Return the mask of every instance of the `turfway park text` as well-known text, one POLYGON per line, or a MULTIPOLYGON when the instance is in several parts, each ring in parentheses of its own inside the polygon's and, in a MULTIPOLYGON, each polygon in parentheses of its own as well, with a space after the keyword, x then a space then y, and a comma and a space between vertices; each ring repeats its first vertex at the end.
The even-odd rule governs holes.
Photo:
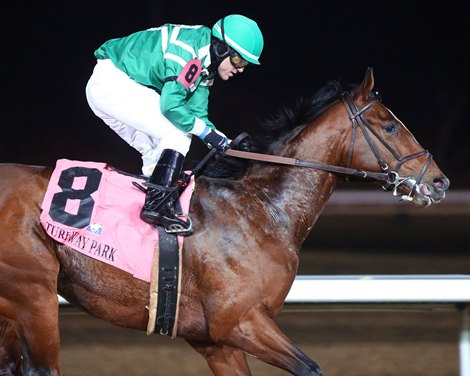
POLYGON ((55 238, 59 238, 63 239, 65 244, 73 245, 80 248, 84 251, 88 251, 89 253, 112 262, 114 262, 114 256, 118 251, 118 249, 106 244, 97 241, 89 238, 77 231, 69 231, 47 222, 46 225, 46 232, 50 235, 55 238))

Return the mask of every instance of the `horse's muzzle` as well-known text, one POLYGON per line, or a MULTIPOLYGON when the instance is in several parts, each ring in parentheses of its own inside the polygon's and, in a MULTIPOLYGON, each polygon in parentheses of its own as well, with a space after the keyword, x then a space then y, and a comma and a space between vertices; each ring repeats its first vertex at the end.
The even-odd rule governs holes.
POLYGON ((390 172, 390 180, 382 187, 386 190, 391 190, 393 195, 400 198, 401 201, 409 202, 419 206, 429 206, 432 204, 442 201, 445 197, 445 193, 450 184, 448 178, 436 179, 432 185, 428 185, 427 183, 419 182, 413 176, 403 177, 399 176, 396 172, 390 172))

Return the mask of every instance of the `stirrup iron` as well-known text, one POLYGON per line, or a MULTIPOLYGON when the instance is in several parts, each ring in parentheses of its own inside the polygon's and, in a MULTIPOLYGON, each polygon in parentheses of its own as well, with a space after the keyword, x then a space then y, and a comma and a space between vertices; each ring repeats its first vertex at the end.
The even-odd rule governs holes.
POLYGON ((175 223, 168 226, 164 228, 166 233, 171 234, 186 236, 193 234, 192 221, 189 216, 187 216, 183 214, 178 214, 178 216, 182 216, 187 220, 186 224, 188 225, 185 228, 183 225, 175 223))

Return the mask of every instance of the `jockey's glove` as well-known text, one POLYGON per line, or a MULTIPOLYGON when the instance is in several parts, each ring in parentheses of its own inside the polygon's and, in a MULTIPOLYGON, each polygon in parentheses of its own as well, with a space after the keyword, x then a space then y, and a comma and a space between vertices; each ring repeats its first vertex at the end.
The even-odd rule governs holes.
POLYGON ((223 133, 216 131, 210 131, 204 138, 203 140, 210 146, 208 147, 213 147, 217 149, 218 151, 222 152, 226 150, 229 146, 230 141, 223 133))

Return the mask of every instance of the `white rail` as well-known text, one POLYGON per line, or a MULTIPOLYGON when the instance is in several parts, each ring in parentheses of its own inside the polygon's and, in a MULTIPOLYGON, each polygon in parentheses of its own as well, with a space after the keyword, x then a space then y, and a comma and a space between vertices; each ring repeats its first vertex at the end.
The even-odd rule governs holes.
MULTIPOLYGON (((451 305, 462 309, 462 327, 459 344, 460 366, 460 376, 470 376, 470 275, 339 275, 323 276, 303 275, 297 276, 285 302, 291 306, 298 304, 321 304, 326 305, 343 304, 360 305, 362 309, 366 310, 374 304, 440 304, 451 305)), ((68 304, 63 298, 59 297, 60 304, 68 304)))
POLYGON ((286 299, 286 303, 457 303, 470 304, 470 275, 339 275, 323 276, 303 275, 297 277, 286 299))
POLYGON ((462 325, 459 342, 460 376, 470 376, 470 275, 375 275, 315 276, 302 275, 297 277, 286 299, 286 303, 295 304, 303 303, 316 304, 360 304, 362 309, 366 309, 374 304, 451 304, 462 309, 462 325))

